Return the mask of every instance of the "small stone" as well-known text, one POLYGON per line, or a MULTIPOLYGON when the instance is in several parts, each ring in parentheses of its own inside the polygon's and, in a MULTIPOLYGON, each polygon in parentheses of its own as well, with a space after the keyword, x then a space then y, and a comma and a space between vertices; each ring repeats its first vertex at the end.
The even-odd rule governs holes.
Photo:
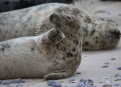
POLYGON ((23 87, 22 84, 17 84, 16 87, 23 87))
POLYGON ((104 64, 109 64, 109 62, 107 61, 105 61, 104 64))
POLYGON ((95 86, 87 86, 90 87, 97 87, 95 86))
POLYGON ((117 70, 121 70, 121 67, 118 67, 117 70))
POLYGON ((79 82, 77 86, 77 87, 81 87, 85 85, 83 82, 79 82))
POLYGON ((25 82, 21 79, 20 78, 12 80, 11 79, 11 83, 21 83, 25 82))
POLYGON ((93 85, 93 81, 90 79, 88 79, 85 83, 87 85, 91 85, 89 86, 93 85))
POLYGON ((115 84, 112 86, 120 86, 120 84, 115 84))
POLYGON ((48 86, 53 86, 54 83, 57 83, 53 80, 48 80, 47 82, 48 86))
POLYGON ((108 79, 108 77, 103 77, 103 79, 108 79))
POLYGON ((102 67, 102 68, 106 68, 109 67, 108 64, 104 64, 102 67))
POLYGON ((81 74, 81 72, 75 72, 75 74, 81 74))
POLYGON ((116 60, 116 58, 111 58, 111 60, 116 60))
POLYGON ((97 82, 100 83, 104 83, 102 82, 97 82))
POLYGON ((56 82, 56 83, 53 84, 52 87, 62 87, 62 85, 61 84, 56 82))
POLYGON ((81 82, 85 84, 86 80, 82 79, 80 79, 79 82, 81 82))
POLYGON ((112 85, 103 85, 103 87, 112 87, 112 85))
POLYGON ((121 16, 121 14, 118 14, 118 16, 121 16))
POLYGON ((10 80, 5 80, 1 81, 1 84, 4 85, 10 85, 10 80))
POLYGON ((69 79, 69 82, 76 81, 74 80, 76 79, 73 78, 69 79))
POLYGON ((115 76, 114 74, 115 78, 121 77, 121 75, 119 74, 115 74, 115 76))
POLYGON ((13 86, 7 85, 4 87, 11 87, 13 86))
POLYGON ((121 78, 117 78, 119 79, 115 79, 115 81, 120 81, 121 79, 121 78))

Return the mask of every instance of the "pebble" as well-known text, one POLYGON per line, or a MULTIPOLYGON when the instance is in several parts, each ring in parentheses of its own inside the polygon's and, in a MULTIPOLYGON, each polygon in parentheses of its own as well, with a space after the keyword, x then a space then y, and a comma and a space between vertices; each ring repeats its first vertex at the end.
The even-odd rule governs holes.
POLYGON ((7 87, 13 87, 9 85, 6 85, 8 86, 4 86, 7 87))
POLYGON ((21 79, 20 78, 12 80, 11 79, 11 83, 21 83, 25 82, 21 79))
POLYGON ((62 87, 62 85, 60 83, 56 82, 51 86, 54 87, 62 87))
POLYGON ((114 80, 116 81, 120 81, 121 79, 121 78, 117 78, 117 79, 114 80))
POLYGON ((81 72, 75 72, 75 74, 81 74, 81 72))
POLYGON ((53 80, 48 80, 47 82, 48 86, 53 86, 54 83, 57 83, 53 80))
POLYGON ((89 79, 84 83, 91 86, 92 84, 93 86, 93 81, 90 79, 89 79))
POLYGON ((10 85, 10 80, 5 80, 1 81, 1 84, 4 85, 10 85))
POLYGON ((115 84, 112 86, 120 86, 120 84, 115 84))
POLYGON ((104 64, 109 64, 109 62, 107 61, 105 61, 104 64))
POLYGON ((69 82, 73 82, 71 83, 75 82, 75 79, 74 78, 70 78, 69 81, 69 82))
POLYGON ((100 83, 104 83, 102 82, 97 82, 100 83))
POLYGON ((121 14, 117 14, 120 16, 121 16, 121 14))
POLYGON ((103 79, 108 79, 108 77, 103 77, 103 79))
POLYGON ((104 64, 102 67, 102 68, 106 68, 109 67, 108 64, 104 64))
POLYGON ((85 84, 86 80, 82 79, 80 79, 79 82, 81 82, 85 84))
POLYGON ((16 87, 23 87, 22 84, 17 84, 16 87))
POLYGON ((103 87, 112 87, 112 85, 103 85, 103 87))
POLYGON ((116 60, 116 58, 111 58, 111 60, 116 60))
POLYGON ((115 78, 121 77, 121 75, 119 74, 115 74, 115 76, 114 74, 115 78))
POLYGON ((78 85, 82 86, 86 85, 82 82, 79 82, 78 85))
POLYGON ((121 67, 118 67, 117 70, 121 70, 121 67))

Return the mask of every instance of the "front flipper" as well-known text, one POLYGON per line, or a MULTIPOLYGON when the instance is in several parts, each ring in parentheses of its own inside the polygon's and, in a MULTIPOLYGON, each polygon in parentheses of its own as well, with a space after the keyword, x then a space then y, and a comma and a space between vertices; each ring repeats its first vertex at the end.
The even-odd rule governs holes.
POLYGON ((54 79, 52 80, 62 79, 68 77, 72 75, 72 73, 68 72, 60 72, 58 73, 51 73, 44 76, 45 81, 46 80, 49 80, 54 79))
POLYGON ((51 30, 50 31, 47 35, 49 41, 57 43, 60 42, 64 37, 65 39, 65 36, 63 32, 57 29, 54 28, 51 30))

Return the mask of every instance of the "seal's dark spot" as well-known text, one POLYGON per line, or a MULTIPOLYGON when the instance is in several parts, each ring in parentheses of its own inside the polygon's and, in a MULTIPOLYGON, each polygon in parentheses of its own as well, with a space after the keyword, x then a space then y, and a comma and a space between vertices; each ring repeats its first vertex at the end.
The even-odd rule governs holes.
POLYGON ((73 42, 77 45, 79 44, 78 40, 74 40, 73 42))
POLYGON ((64 58, 63 56, 63 60, 66 60, 65 56, 64 58))
POLYGON ((71 53, 67 53, 67 57, 72 57, 74 55, 71 53))
POLYGON ((87 17, 83 20, 87 23, 91 23, 91 19, 88 17, 87 17))
POLYGON ((94 37, 97 39, 98 39, 98 37, 94 37))
POLYGON ((85 41, 87 42, 84 42, 84 45, 87 46, 89 45, 89 42, 85 41))
POLYGON ((2 51, 4 53, 5 48, 1 48, 0 51, 2 51))
POLYGON ((31 51, 35 51, 36 50, 32 47, 31 46, 31 51))
POLYGON ((0 49, 1 52, 2 50, 3 54, 6 48, 10 48, 10 45, 8 44, 1 44, 2 46, 0 49))
POLYGON ((96 43, 98 43, 97 39, 95 42, 96 43))
POLYGON ((18 33, 18 31, 15 31, 15 33, 18 33))
POLYGON ((74 48, 72 50, 74 53, 76 49, 74 48))
POLYGON ((95 32, 95 30, 92 30, 90 34, 91 35, 93 35, 95 32))

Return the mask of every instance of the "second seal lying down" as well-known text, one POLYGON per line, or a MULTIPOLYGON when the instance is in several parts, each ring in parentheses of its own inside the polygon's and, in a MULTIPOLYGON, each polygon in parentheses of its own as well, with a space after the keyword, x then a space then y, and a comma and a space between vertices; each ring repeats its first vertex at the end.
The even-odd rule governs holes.
POLYGON ((53 24, 53 28, 39 36, 23 37, 0 42, 0 79, 6 79, 25 78, 35 78, 54 79, 60 79, 68 77, 72 75, 76 70, 80 64, 81 60, 82 42, 82 34, 81 27, 77 19, 71 15, 63 15, 56 13, 54 13, 50 15, 49 19, 52 24, 53 24), (64 22, 62 23, 58 23, 61 21, 60 20, 64 22))
MULTIPOLYGON (((26 36, 30 36, 39 35, 47 31, 51 28, 53 27, 48 18, 50 15, 51 14, 55 12, 62 14, 69 14, 74 16, 78 18, 83 30, 83 42, 82 46, 83 50, 105 50, 112 49, 116 47, 120 39, 120 32, 117 27, 117 26, 114 22, 104 21, 95 17, 92 16, 84 11, 77 8, 71 5, 55 3, 51 3, 49 4, 45 4, 37 6, 30 7, 25 9, 8 12, 2 13, 0 13, 0 41, 2 41, 14 38, 26 36)), ((62 23, 61 21, 60 23, 62 23)), ((72 27, 74 27, 73 25, 72 27)))

